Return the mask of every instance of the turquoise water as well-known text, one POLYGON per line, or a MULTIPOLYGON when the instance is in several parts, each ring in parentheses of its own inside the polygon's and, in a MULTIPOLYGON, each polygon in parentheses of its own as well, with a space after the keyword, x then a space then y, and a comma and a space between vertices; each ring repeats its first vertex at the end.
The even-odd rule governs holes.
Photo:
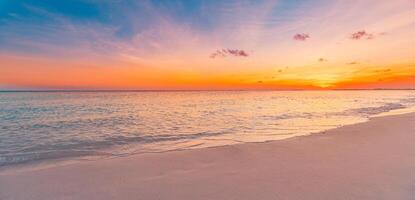
POLYGON ((341 126, 365 121, 372 116, 388 112, 392 110, 411 108, 415 106, 415 91, 209 91, 198 92, 0 92, 0 166, 64 159, 75 159, 89 157, 116 156, 147 152, 161 152, 170 150, 200 148, 248 142, 258 142, 281 139, 323 131, 341 126))

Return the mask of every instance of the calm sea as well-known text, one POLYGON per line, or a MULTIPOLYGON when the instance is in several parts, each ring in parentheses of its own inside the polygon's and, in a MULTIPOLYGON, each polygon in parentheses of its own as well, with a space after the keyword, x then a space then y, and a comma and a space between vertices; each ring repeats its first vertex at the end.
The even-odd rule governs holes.
POLYGON ((6 92, 0 93, 0 166, 63 159, 74 159, 107 156, 116 156, 147 152, 160 152, 172 150, 199 148, 240 143, 276 140, 318 132, 346 125, 365 121, 372 116, 399 109, 407 109, 415 106, 415 91, 208 91, 198 92, 6 92))

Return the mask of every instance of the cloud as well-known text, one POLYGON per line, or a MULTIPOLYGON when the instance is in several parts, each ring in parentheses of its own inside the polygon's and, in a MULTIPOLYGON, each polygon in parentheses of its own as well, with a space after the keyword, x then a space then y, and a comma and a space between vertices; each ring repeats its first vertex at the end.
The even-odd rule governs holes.
POLYGON ((360 63, 354 61, 353 62, 345 63, 348 65, 356 65, 360 63))
POLYGON ((304 41, 308 39, 309 38, 310 38, 309 34, 303 33, 299 34, 295 34, 293 37, 294 40, 300 41, 304 41))
POLYGON ((319 58, 318 61, 321 62, 327 62, 328 60, 324 58, 319 58))
POLYGON ((364 30, 360 31, 358 31, 354 33, 351 34, 350 38, 354 40, 367 39, 367 40, 374 39, 374 37, 375 37, 373 33, 369 33, 364 30))
POLYGON ((392 69, 388 68, 389 69, 376 70, 373 72, 380 73, 388 73, 392 71, 392 69))
POLYGON ((248 57, 249 55, 246 51, 242 50, 234 49, 223 49, 221 50, 217 50, 209 56, 211 57, 209 58, 224 57, 228 56, 244 57, 248 57))

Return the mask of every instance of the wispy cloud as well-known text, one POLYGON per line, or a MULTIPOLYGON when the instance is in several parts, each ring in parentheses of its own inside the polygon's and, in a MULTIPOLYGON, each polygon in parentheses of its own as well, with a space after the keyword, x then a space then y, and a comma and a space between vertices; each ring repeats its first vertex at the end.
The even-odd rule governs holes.
POLYGON ((355 32, 350 35, 350 39, 356 40, 365 39, 370 40, 375 38, 374 34, 373 33, 369 33, 364 30, 360 31, 355 32))
POLYGON ((318 61, 321 62, 328 62, 328 60, 324 58, 319 58, 318 61))
MULTIPOLYGON (((415 5, 413 0, 355 0, 352 5, 348 0, 327 1, 323 0, 310 1, 270 0, 253 1, 249 0, 207 1, 135 1, 127 0, 93 1, 87 0, 88 4, 80 9, 68 6, 64 1, 50 4, 39 1, 10 1, 10 5, 0 17, 0 55, 42 57, 51 66, 66 66, 61 68, 70 71, 78 68, 91 69, 111 63, 110 67, 117 71, 126 68, 139 69, 138 74, 144 74, 141 69, 148 68, 149 73, 171 75, 168 73, 187 74, 188 70, 198 74, 210 74, 214 76, 221 76, 225 73, 239 73, 238 80, 261 80, 251 78, 251 74, 255 73, 269 75, 271 71, 278 75, 275 79, 300 79, 304 77, 320 82, 333 82, 347 76, 352 69, 363 68, 373 69, 377 65, 389 65, 394 70, 388 73, 399 73, 402 69, 395 68, 395 62, 413 62, 415 21, 415 5), (290 69, 274 69, 275 66, 290 66, 290 69), (19 12, 17 4, 25 4, 19 12), (296 70, 301 66, 314 66, 296 70)), ((0 59, 0 68, 13 71, 16 66, 24 66, 28 69, 32 62, 13 65, 7 63, 0 59)), ((35 71, 46 71, 41 63, 31 68, 35 71)), ((19 77, 17 72, 7 77, 19 77)), ((154 85, 166 83, 153 81, 154 85)), ((268 84, 268 78, 264 83, 268 84)))
POLYGON ((386 69, 376 70, 373 72, 378 73, 388 73, 392 71, 392 69, 388 68, 386 69))
POLYGON ((209 56, 211 57, 209 58, 224 57, 230 56, 243 57, 248 57, 249 55, 245 50, 233 49, 224 49, 220 50, 217 50, 209 56))
POLYGON ((300 34, 295 34, 293 37, 294 40, 301 41, 305 41, 310 38, 310 35, 305 33, 300 33, 302 34, 298 33, 300 34))

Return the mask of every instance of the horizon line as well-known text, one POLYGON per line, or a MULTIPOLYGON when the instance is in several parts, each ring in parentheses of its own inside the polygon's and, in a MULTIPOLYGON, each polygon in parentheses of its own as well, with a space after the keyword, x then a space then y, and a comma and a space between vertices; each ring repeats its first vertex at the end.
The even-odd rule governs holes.
POLYGON ((415 90, 415 88, 399 88, 395 89, 391 88, 386 88, 364 89, 356 89, 350 88, 352 89, 54 89, 24 90, 0 90, 0 93, 4 93, 35 92, 192 92, 225 91, 366 91, 371 90, 375 91, 384 90, 415 90))

